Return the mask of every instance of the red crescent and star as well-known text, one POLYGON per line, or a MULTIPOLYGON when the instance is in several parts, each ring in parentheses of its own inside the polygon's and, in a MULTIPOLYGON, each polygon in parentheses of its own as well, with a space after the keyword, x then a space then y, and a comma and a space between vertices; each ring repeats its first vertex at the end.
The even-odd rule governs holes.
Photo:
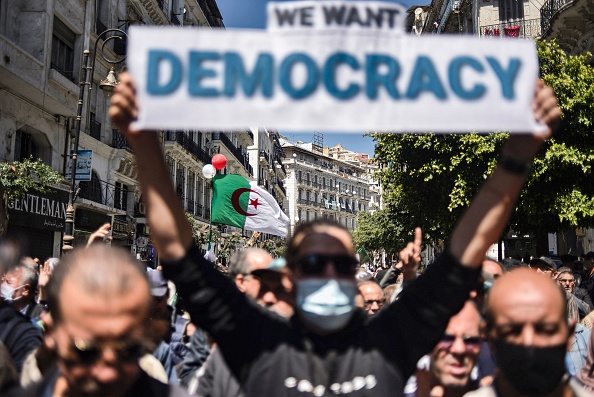
MULTIPOLYGON (((243 193, 248 192, 253 192, 259 195, 257 191, 252 190, 248 188, 239 188, 234 191, 231 197, 231 202, 235 210, 242 215, 247 216, 254 216, 258 214, 247 213, 249 212, 244 211, 239 202, 240 197, 243 193)), ((257 210, 258 205, 261 205, 258 198, 253 199, 249 199, 248 207, 251 205, 257 210)))

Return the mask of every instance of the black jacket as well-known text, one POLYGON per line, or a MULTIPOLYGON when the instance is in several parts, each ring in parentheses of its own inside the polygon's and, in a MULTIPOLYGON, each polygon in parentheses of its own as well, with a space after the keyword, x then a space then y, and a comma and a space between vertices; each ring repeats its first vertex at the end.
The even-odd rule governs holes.
POLYGON ((461 266, 447 252, 402 293, 399 300, 386 307, 373 318, 358 310, 345 328, 335 333, 323 336, 309 332, 295 315, 289 322, 273 315, 249 300, 228 279, 202 258, 194 245, 182 260, 164 265, 164 275, 175 283, 193 319, 215 339, 232 372, 240 382, 247 397, 268 395, 277 397, 346 394, 354 396, 401 396, 406 379, 413 373, 417 360, 431 350, 441 337, 451 316, 461 309, 480 271, 461 266))
POLYGON ((25 316, 16 310, 8 306, 2 301, 0 304, 0 340, 7 348, 13 360, 19 374, 20 374, 24 360, 31 351, 40 346, 42 339, 42 333, 40 328, 36 326, 25 316))

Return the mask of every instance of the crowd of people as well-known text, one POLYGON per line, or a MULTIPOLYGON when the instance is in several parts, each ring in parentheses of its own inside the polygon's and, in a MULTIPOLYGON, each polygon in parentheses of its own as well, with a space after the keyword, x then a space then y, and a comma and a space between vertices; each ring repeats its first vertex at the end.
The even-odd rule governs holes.
POLYGON ((329 396, 589 396, 594 389, 594 336, 591 332, 594 288, 593 252, 586 255, 582 263, 560 268, 547 258, 536 258, 528 264, 499 262, 484 255, 502 233, 536 153, 557 127, 561 115, 553 92, 540 81, 535 85, 534 118, 546 127, 546 133, 512 135, 504 147, 500 162, 455 227, 444 252, 419 275, 423 231, 416 229, 414 240, 401 250, 398 264, 374 273, 359 265, 350 233, 341 225, 323 218, 299 225, 289 239, 284 258, 274 258, 258 247, 235 251, 224 272, 202 255, 171 184, 156 132, 134 130, 131 126, 138 110, 131 76, 122 73, 109 111, 113 122, 125 134, 134 151, 151 237, 162 262, 157 270, 143 268, 129 253, 104 243, 108 225, 97 231, 85 248, 78 248, 58 259, 49 259, 42 265, 22 255, 16 245, 4 240, 0 245, 2 288, 0 303, 0 394, 12 396, 329 396))

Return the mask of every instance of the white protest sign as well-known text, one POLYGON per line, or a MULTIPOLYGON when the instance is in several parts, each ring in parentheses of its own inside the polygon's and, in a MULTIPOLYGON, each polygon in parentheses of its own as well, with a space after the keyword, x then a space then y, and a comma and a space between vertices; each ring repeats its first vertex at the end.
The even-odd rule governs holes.
POLYGON ((324 1, 271 2, 267 3, 267 31, 294 29, 320 29, 343 28, 366 30, 378 30, 405 33, 404 25, 406 16, 406 8, 400 4, 381 2, 355 2, 351 1, 343 2, 334 0, 324 1))
POLYGON ((531 106, 538 69, 535 45, 532 41, 513 39, 483 39, 466 36, 413 36, 374 31, 335 29, 326 31, 298 30, 270 33, 265 31, 235 30, 187 29, 134 26, 130 28, 128 66, 136 84, 140 108, 137 127, 145 129, 205 129, 234 130, 256 125, 287 131, 310 130, 356 132, 371 130, 415 132, 488 132, 504 130, 514 132, 536 131, 542 129, 533 120, 531 106))

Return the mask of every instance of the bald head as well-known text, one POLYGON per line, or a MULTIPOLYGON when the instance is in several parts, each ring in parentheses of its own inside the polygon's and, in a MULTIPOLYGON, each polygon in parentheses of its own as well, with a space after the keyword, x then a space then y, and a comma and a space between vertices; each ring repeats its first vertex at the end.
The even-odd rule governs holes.
POLYGON ((150 289, 145 271, 129 252, 120 248, 101 244, 97 244, 85 249, 76 249, 66 255, 55 270, 48 286, 48 303, 52 311, 54 321, 59 322, 63 315, 59 295, 65 284, 74 284, 87 294, 109 299, 115 296, 123 296, 133 291, 146 295, 147 308, 150 301, 150 289))
POLYGON ((549 331, 549 338, 553 329, 558 338, 554 340, 561 343, 563 338, 567 337, 567 329, 565 296, 557 284, 549 278, 542 276, 527 268, 519 268, 503 275, 494 283, 489 296, 486 317, 491 338, 509 337, 508 342, 516 344, 541 346, 545 346, 551 342, 544 331, 549 331))

